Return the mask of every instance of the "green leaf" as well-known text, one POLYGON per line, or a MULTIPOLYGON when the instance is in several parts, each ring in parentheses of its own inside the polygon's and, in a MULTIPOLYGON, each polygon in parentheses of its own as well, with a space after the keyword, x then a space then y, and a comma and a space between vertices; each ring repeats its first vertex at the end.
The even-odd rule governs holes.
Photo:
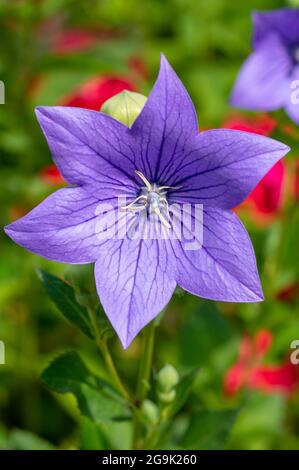
POLYGON ((55 392, 62 393, 72 393, 77 399, 78 405, 81 412, 95 422, 102 423, 113 419, 128 418, 128 410, 123 399, 114 389, 109 383, 90 372, 80 357, 76 352, 68 352, 55 359, 42 374, 41 378, 46 385, 55 392))
POLYGON ((229 440, 229 448, 234 449, 241 449, 257 450, 273 448, 273 443, 280 443, 275 445, 280 446, 287 433, 284 427, 284 423, 286 418, 288 404, 284 396, 280 394, 274 395, 266 395, 261 392, 256 392, 250 394, 241 409, 235 426, 229 440))
POLYGON ((100 430, 99 425, 93 422, 87 418, 83 418, 80 433, 80 450, 104 450, 107 445, 105 439, 100 430))
POLYGON ((233 340, 235 333, 234 329, 224 316, 220 313, 216 302, 200 300, 191 315, 187 316, 180 338, 181 345, 180 350, 183 362, 186 366, 193 367, 201 367, 209 365, 219 350, 222 345, 226 346, 229 342, 233 340))
POLYGON ((189 427, 186 432, 180 444, 183 449, 216 450, 223 449, 229 436, 231 430, 235 422, 239 410, 233 410, 218 411, 208 410, 202 410, 192 415, 189 427))
POLYGON ((0 424, 0 450, 4 450, 8 448, 8 434, 7 430, 3 424, 1 422, 0 424))
POLYGON ((104 423, 100 426, 102 431, 106 438, 109 442, 109 447, 106 447, 106 449, 127 450, 132 448, 132 441, 133 433, 132 424, 132 420, 129 420, 120 422, 111 421, 104 423))
POLYGON ((15 430, 10 434, 8 442, 8 448, 12 450, 54 450, 54 446, 52 444, 36 435, 28 431, 20 430, 15 430))
POLYGON ((86 308, 80 305, 76 299, 75 292, 71 285, 59 278, 43 270, 38 270, 38 275, 45 288, 48 295, 61 312, 67 319, 67 320, 75 325, 90 338, 93 338, 93 333, 86 308))

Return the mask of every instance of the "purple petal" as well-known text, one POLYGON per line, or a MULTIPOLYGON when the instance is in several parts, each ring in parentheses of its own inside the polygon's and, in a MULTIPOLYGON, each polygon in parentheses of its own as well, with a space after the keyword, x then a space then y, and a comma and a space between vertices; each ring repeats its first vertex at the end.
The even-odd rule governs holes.
POLYGON ((290 87, 290 96, 285 108, 287 113, 292 120, 296 123, 299 124, 299 65, 295 68, 291 78, 291 83, 293 83, 293 88, 290 87))
POLYGON ((147 178, 150 182, 159 182, 165 184, 168 168, 173 160, 182 160, 190 139, 197 134, 198 130, 197 118, 193 104, 184 86, 171 67, 164 56, 162 55, 159 76, 143 109, 131 128, 131 134, 136 140, 136 151, 139 157, 138 168, 147 178))
POLYGON ((71 184, 84 186, 90 192, 104 191, 111 196, 122 194, 125 188, 127 193, 135 193, 134 172, 136 167, 134 161, 135 157, 130 146, 130 136, 127 127, 109 116, 98 112, 85 109, 65 107, 39 107, 36 111, 37 117, 53 154, 53 158, 64 178, 71 184))
POLYGON ((104 198, 100 200, 91 196, 81 188, 64 188, 51 195, 29 213, 15 222, 5 227, 5 231, 16 243, 33 252, 48 259, 66 263, 90 263, 96 261, 98 257, 99 246, 104 243, 101 234, 108 226, 108 215, 112 225, 116 223, 117 217, 110 200, 104 198), (107 212, 105 226, 102 222, 104 207, 107 212))
POLYGON ((231 100, 232 105, 239 108, 266 111, 276 110, 284 105, 289 95, 290 80, 289 77, 292 67, 292 61, 289 52, 277 35, 272 34, 266 37, 259 45, 255 52, 251 54, 242 67, 233 89, 231 100))
MULTIPOLYGON (((185 245, 181 240, 173 241, 173 252, 177 262, 176 273, 177 283, 184 289, 194 294, 204 298, 220 301, 239 302, 254 302, 263 300, 263 295, 258 275, 254 253, 250 239, 243 225, 234 213, 210 207, 204 210, 203 217, 203 245, 201 249, 193 250, 187 250, 185 245)), ((201 237, 196 230, 192 231, 193 235, 198 238, 198 243, 201 244, 201 237)))
POLYGON ((127 348, 133 339, 143 327, 159 314, 169 301, 175 288, 176 284, 169 274, 172 268, 167 257, 167 250, 162 246, 165 242, 154 240, 121 240, 107 242, 100 253, 100 257, 95 266, 95 275, 97 288, 100 299, 105 311, 125 348, 127 348))
POLYGON ((260 43, 271 33, 278 33, 282 40, 287 44, 291 45, 299 41, 299 9, 285 8, 267 12, 254 12, 253 15, 254 32, 253 41, 254 47, 259 47, 260 43))
POLYGON ((175 191, 171 192, 170 202, 186 202, 202 204, 206 206, 214 206, 229 209, 238 205, 247 197, 262 178, 272 167, 279 160, 289 151, 289 147, 273 139, 251 133, 234 130, 217 129, 202 132, 197 136, 193 150, 185 159, 185 164, 175 170, 173 174, 175 178, 171 181, 171 185, 180 187, 175 191))

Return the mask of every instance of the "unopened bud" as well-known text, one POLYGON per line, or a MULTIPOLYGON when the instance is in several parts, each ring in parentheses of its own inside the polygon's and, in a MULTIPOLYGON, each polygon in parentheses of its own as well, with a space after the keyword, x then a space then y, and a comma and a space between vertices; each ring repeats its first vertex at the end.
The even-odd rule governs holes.
POLYGON ((141 410, 143 414, 143 415, 149 423, 154 424, 158 423, 159 417, 159 410, 156 404, 150 400, 149 399, 145 399, 142 403, 141 410))
POLYGON ((159 392, 158 395, 160 401, 164 403, 170 403, 174 401, 176 395, 176 391, 177 390, 173 389, 167 392, 159 392))
POLYGON ((162 393, 167 392, 169 392, 178 384, 179 380, 179 376, 177 371, 172 365, 168 364, 161 369, 157 375, 157 380, 158 386, 160 390, 162 393))
POLYGON ((126 90, 119 93, 106 101, 101 107, 100 111, 109 115, 126 125, 126 126, 131 127, 143 108, 147 99, 144 95, 134 92, 126 91, 126 90))

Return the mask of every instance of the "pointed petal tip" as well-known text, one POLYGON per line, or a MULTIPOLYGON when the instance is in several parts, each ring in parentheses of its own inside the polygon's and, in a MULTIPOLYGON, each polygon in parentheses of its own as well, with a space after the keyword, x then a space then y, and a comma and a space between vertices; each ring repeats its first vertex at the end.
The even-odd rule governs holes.
POLYGON ((259 290, 261 291, 256 294, 256 299, 253 300, 253 302, 263 302, 265 299, 264 295, 262 290, 259 290))
POLYGON ((287 146, 289 145, 283 144, 282 143, 283 147, 284 155, 282 156, 284 156, 290 152, 291 151, 291 147, 287 146))
MULTIPOLYGON (((235 303, 254 303, 261 302, 265 300, 264 294, 261 286, 259 282, 258 286, 257 284, 254 290, 253 288, 249 288, 244 291, 240 292, 239 295, 235 295, 233 299, 219 299, 218 301, 222 302, 222 301, 226 302, 235 303)), ((217 299, 213 299, 216 300, 217 302, 217 299)))
MULTIPOLYGON (((55 105, 57 106, 36 106, 34 111, 35 111, 36 116, 38 119, 43 118, 49 118, 51 119, 53 117, 54 113, 67 111, 71 109, 73 107, 63 106, 59 106, 55 105)), ((82 109, 80 108, 74 108, 72 109, 82 109)))
POLYGON ((49 117, 49 110, 50 112, 51 108, 54 108, 54 106, 36 106, 34 112, 35 110, 35 113, 36 117, 40 124, 43 120, 43 119, 49 117))
POLYGON ((163 63, 161 62, 166 61, 167 63, 167 61, 166 57, 162 51, 160 53, 160 62, 163 63))
POLYGON ((275 152, 279 152, 280 156, 279 160, 281 159, 291 151, 291 149, 288 145, 283 143, 283 142, 265 136, 264 138, 272 140, 273 144, 277 145, 277 146, 274 150, 275 152))
POLYGON ((12 239, 13 239, 13 234, 14 234, 18 231, 16 230, 15 229, 15 224, 19 221, 16 221, 9 224, 4 227, 3 228, 4 233, 12 239))
POLYGON ((10 225, 8 225, 4 227, 3 228, 4 233, 10 237, 10 233, 11 229, 10 230, 10 225))
POLYGON ((19 221, 17 221, 8 225, 3 228, 4 233, 14 242, 20 245, 21 245, 18 240, 18 230, 15 229, 15 223, 19 221))
POLYGON ((40 106, 37 107, 36 106, 34 110, 35 114, 35 115, 38 121, 40 121, 40 117, 42 116, 42 107, 40 106))
POLYGON ((36 106, 35 108, 35 112, 36 116, 41 115, 45 114, 44 113, 44 111, 45 111, 50 107, 46 106, 36 106))
POLYGON ((129 340, 126 338, 121 338, 119 335, 119 339, 121 343, 123 350, 127 350, 131 344, 131 343, 133 339, 129 340))
POLYGON ((127 350, 137 335, 138 335, 139 331, 134 335, 130 334, 126 331, 119 331, 112 325, 113 328, 120 342, 123 349, 123 350, 127 350))
MULTIPOLYGON (((261 302, 265 300, 264 294, 263 291, 259 278, 258 279, 258 283, 255 290, 252 290, 252 292, 253 296, 246 302, 251 303, 261 302)), ((258 272, 257 275, 258 276, 258 272)))
POLYGON ((172 69, 171 65, 170 64, 165 55, 161 52, 160 53, 160 70, 164 68, 167 69, 172 69))

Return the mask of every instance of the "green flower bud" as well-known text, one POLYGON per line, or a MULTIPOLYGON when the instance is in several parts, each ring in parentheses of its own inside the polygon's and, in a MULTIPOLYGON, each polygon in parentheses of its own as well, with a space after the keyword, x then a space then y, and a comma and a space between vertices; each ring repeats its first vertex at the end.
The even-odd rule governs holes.
POLYGON ((170 403, 174 401, 176 394, 176 393, 175 389, 173 389, 167 392, 159 392, 158 395, 159 400, 164 403, 170 403))
POLYGON ((106 101, 101 107, 100 111, 109 115, 126 125, 126 126, 131 127, 135 120, 138 116, 142 109, 147 99, 145 96, 138 93, 127 91, 126 90, 119 93, 106 101))
POLYGON ((172 365, 168 364, 161 369, 157 375, 157 380, 158 386, 161 392, 168 392, 172 390, 178 383, 179 381, 179 377, 178 373, 172 365))
POLYGON ((149 399, 145 399, 142 403, 141 409, 142 413, 148 423, 156 425, 159 419, 159 410, 156 404, 150 400, 149 399))

